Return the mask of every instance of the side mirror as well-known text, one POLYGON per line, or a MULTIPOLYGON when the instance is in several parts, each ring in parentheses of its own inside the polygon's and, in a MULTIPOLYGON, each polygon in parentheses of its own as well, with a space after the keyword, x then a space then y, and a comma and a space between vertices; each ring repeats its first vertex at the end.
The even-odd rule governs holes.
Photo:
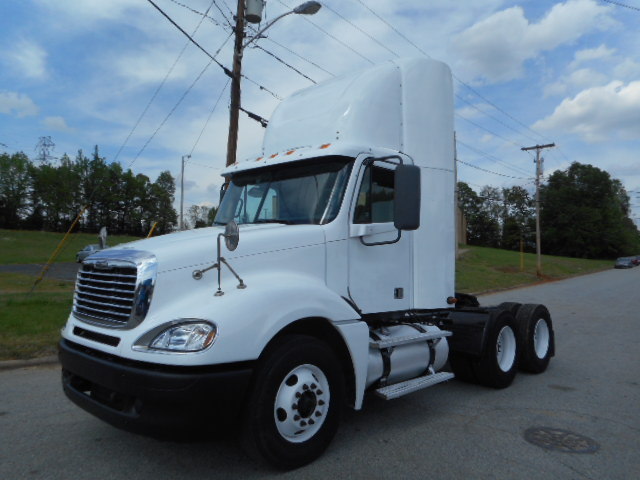
POLYGON ((402 164, 397 166, 395 171, 394 202, 394 226, 399 230, 415 230, 419 228, 420 224, 421 186, 420 176, 421 172, 419 166, 402 164))

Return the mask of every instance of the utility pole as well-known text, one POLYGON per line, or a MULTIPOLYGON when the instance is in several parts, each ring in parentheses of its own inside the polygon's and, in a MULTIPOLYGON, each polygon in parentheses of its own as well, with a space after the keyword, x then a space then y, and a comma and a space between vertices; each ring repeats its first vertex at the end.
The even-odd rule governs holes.
POLYGON ((536 254, 537 258, 536 263, 536 273, 538 277, 542 277, 541 252, 540 214, 540 195, 539 191, 540 183, 540 178, 543 171, 542 166, 543 160, 540 156, 540 151, 547 148, 555 147, 555 143, 543 145, 537 145, 530 147, 521 147, 522 151, 536 150, 536 158, 534 162, 536 163, 536 178, 535 182, 536 190, 535 198, 536 208, 536 254))
POLYGON ((230 116, 226 166, 232 165, 236 160, 239 116, 241 92, 240 86, 243 51, 244 30, 245 16, 245 0, 238 0, 236 18, 234 46, 234 50, 233 65, 231 83, 230 116))
POLYGON ((184 176, 185 158, 191 158, 191 154, 182 156, 181 173, 181 188, 180 211, 180 231, 184 230, 183 203, 184 205, 184 176))
MULTIPOLYGON (((265 0, 243 0, 238 0, 236 16, 233 63, 231 82, 230 117, 226 166, 232 165, 236 160, 238 133, 239 113, 241 109, 241 90, 240 86, 243 52, 248 45, 260 38, 263 33, 281 18, 292 14, 313 15, 322 7, 318 1, 307 1, 291 10, 284 13, 273 19, 245 43, 244 39, 245 33, 245 21, 251 23, 257 23, 261 21, 265 0)), ((263 123, 264 119, 247 111, 249 116, 263 123)))

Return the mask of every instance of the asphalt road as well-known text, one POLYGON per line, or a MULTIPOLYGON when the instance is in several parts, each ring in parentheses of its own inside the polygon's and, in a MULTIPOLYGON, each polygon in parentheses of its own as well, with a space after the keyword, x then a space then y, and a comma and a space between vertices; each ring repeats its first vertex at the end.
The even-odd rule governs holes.
POLYGON ((555 321, 557 354, 543 375, 519 374, 511 388, 499 391, 453 381, 388 402, 369 397, 362 412, 348 412, 336 438, 325 455, 313 464, 293 472, 282 473, 248 460, 233 440, 181 443, 157 440, 122 432, 105 424, 67 402, 60 389, 58 368, 53 366, 0 372, 0 479, 153 479, 276 478, 459 479, 640 479, 640 327, 640 269, 611 271, 482 297, 482 304, 516 301, 546 303, 555 321), (527 442, 523 432, 532 427, 548 427, 569 431, 592 439, 599 450, 593 453, 567 453, 544 449, 527 442))
MULTIPOLYGON (((73 262, 63 262, 52 264, 46 275, 46 278, 52 278, 62 280, 75 281, 76 279, 77 273, 81 264, 73 262)), ((6 265, 0 265, 0 272, 10 272, 36 276, 40 274, 45 264, 8 264, 6 265)))

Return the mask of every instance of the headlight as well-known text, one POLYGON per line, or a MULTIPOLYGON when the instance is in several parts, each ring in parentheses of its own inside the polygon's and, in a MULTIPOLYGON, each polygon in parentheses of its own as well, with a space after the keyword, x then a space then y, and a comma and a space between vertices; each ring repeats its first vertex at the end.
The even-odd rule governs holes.
POLYGON ((194 352, 203 350, 209 347, 213 342, 216 336, 217 332, 215 325, 207 322, 194 322, 174 325, 164 330, 156 336, 149 344, 149 348, 152 349, 181 352, 194 352))

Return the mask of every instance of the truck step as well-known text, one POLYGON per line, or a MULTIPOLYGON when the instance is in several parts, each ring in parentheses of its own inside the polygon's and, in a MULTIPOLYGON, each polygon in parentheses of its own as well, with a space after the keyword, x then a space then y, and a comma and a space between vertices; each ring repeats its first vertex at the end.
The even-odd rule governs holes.
POLYGON ((382 349, 400 345, 438 339, 452 335, 452 332, 448 331, 437 331, 439 332, 423 333, 418 332, 414 335, 384 339, 382 340, 370 340, 370 346, 375 348, 382 349))
POLYGON ((386 400, 394 399, 437 384, 454 378, 454 374, 447 372, 442 372, 434 374, 430 374, 420 377, 415 378, 399 383, 383 387, 375 390, 376 394, 386 400))

